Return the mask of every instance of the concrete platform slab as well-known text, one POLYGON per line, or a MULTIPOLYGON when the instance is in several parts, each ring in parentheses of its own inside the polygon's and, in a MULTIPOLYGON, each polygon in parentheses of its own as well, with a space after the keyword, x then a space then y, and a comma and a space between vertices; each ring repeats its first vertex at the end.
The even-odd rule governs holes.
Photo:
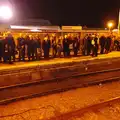
POLYGON ((99 60, 99 59, 101 60, 115 58, 120 58, 120 52, 112 52, 108 54, 98 55, 98 57, 84 56, 77 57, 67 58, 57 58, 49 60, 44 60, 32 62, 15 62, 15 63, 11 65, 7 64, 0 64, 0 71, 3 70, 17 69, 24 68, 39 66, 48 66, 52 64, 52 65, 61 64, 76 62, 82 62, 86 61, 99 60))
POLYGON ((101 55, 100 55, 97 57, 85 56, 69 58, 58 58, 49 60, 45 60, 34 62, 17 62, 12 65, 6 64, 0 64, 1 65, 0 70, 0 87, 8 86, 13 85, 24 83, 39 81, 44 80, 50 80, 59 77, 63 77, 70 76, 73 74, 85 74, 91 72, 109 69, 120 68, 120 52, 110 52, 112 53, 101 55))

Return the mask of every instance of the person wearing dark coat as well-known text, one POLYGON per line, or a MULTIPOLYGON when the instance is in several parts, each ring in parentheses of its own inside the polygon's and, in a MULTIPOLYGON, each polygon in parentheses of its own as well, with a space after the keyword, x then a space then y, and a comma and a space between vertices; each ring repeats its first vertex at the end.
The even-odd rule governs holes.
POLYGON ((55 58, 57 54, 57 46, 56 37, 53 37, 52 40, 52 47, 53 57, 55 58))
POLYGON ((63 50, 61 40, 62 42, 62 38, 61 36, 58 40, 57 45, 57 49, 58 57, 60 58, 61 57, 61 53, 63 50))
POLYGON ((93 51, 92 56, 93 56, 97 57, 98 55, 98 37, 96 35, 93 39, 93 41, 92 45, 93 51))
POLYGON ((8 53, 8 58, 10 65, 12 62, 12 58, 13 56, 13 61, 15 61, 15 42, 13 36, 10 34, 8 34, 8 35, 5 39, 7 47, 8 53))
POLYGON ((48 37, 45 37, 42 43, 42 48, 44 52, 44 58, 47 59, 49 58, 50 46, 50 39, 49 41, 48 37))
POLYGON ((20 60, 25 61, 25 40, 21 35, 19 38, 18 36, 17 42, 18 40, 18 44, 19 56, 19 61, 22 61, 20 60))
POLYGON ((32 37, 26 36, 25 41, 25 43, 27 47, 27 51, 28 61, 32 60, 31 59, 32 49, 33 46, 32 45, 32 37))
POLYGON ((104 54, 105 46, 106 41, 106 37, 104 35, 100 37, 99 42, 101 48, 100 53, 100 54, 104 54))
POLYGON ((63 40, 63 49, 64 57, 68 57, 69 55, 69 44, 66 34, 65 37, 63 40))
POLYGON ((82 53, 82 54, 86 56, 88 51, 87 48, 87 41, 88 35, 86 35, 83 39, 83 40, 82 53))
POLYGON ((79 48, 79 41, 77 37, 74 38, 73 46, 74 56, 77 56, 79 48))
POLYGON ((68 47, 67 54, 68 58, 71 54, 71 52, 70 54, 71 50, 74 50, 69 47, 73 44, 73 42, 72 38, 73 37, 69 36, 67 38, 68 47))
POLYGON ((50 37, 47 37, 48 50, 47 53, 48 59, 49 57, 51 45, 50 37))
POLYGON ((87 46, 87 55, 90 55, 92 47, 91 43, 92 39, 91 40, 91 36, 90 34, 87 38, 87 42, 86 40, 87 44, 86 42, 87 46))
POLYGON ((111 43, 112 41, 111 36, 108 36, 106 39, 105 47, 106 51, 106 53, 109 53, 110 51, 111 43))
POLYGON ((33 48, 33 53, 32 51, 33 55, 33 60, 38 60, 38 54, 37 50, 38 46, 38 42, 36 37, 33 37, 33 42, 32 40, 33 44, 32 42, 33 48))
POLYGON ((120 45, 118 44, 120 44, 118 39, 115 37, 114 44, 114 50, 120 51, 118 50, 120 50, 120 45))
POLYGON ((32 56, 32 61, 34 61, 36 57, 35 54, 35 53, 37 49, 37 47, 35 41, 33 37, 30 37, 30 40, 28 42, 28 59, 30 62, 32 56))
POLYGON ((36 53, 37 51, 37 59, 40 60, 41 55, 42 57, 41 44, 41 38, 40 40, 39 36, 36 37, 36 43, 37 49, 36 53))

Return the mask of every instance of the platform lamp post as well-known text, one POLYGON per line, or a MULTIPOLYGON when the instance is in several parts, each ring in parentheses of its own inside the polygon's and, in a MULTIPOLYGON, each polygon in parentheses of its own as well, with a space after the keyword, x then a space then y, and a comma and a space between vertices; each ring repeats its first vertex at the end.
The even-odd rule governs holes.
POLYGON ((108 25, 109 31, 110 32, 111 32, 111 28, 112 29, 114 24, 112 23, 114 22, 108 22, 107 27, 108 25))

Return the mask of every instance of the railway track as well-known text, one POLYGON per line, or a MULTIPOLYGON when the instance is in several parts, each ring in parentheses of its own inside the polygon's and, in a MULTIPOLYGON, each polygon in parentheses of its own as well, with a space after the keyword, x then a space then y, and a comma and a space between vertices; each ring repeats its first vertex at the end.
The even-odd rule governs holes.
POLYGON ((66 114, 62 114, 58 116, 48 119, 46 120, 70 120, 70 119, 75 117, 76 118, 80 118, 84 113, 88 113, 90 111, 91 112, 92 111, 96 111, 102 108, 105 108, 110 106, 114 106, 114 104, 119 103, 120 103, 120 97, 115 97, 117 98, 114 98, 104 101, 91 105, 84 107, 76 111, 67 113, 66 114))
POLYGON ((94 85, 96 84, 120 80, 120 68, 116 68, 118 69, 112 69, 99 71, 86 73, 82 74, 75 74, 70 76, 55 78, 53 79, 40 81, 38 80, 34 82, 33 82, 18 84, 13 85, 9 86, 0 87, 0 103, 1 105, 4 104, 18 100, 26 99, 28 98, 40 96, 48 94, 57 93, 55 92, 60 92, 72 89, 74 89, 85 86, 90 85, 94 85))
MULTIPOLYGON (((81 118, 83 116, 84 116, 85 113, 89 113, 89 112, 91 113, 92 111, 96 113, 98 112, 99 114, 99 110, 102 109, 107 108, 107 111, 109 107, 111 111, 111 106, 112 108, 113 106, 112 111, 116 105, 116 104, 119 105, 120 105, 120 96, 118 97, 117 97, 110 99, 101 101, 97 103, 93 104, 83 107, 78 110, 76 110, 66 113, 63 114, 59 113, 54 117, 49 118, 47 119, 48 118, 44 119, 40 119, 43 120, 71 120, 71 118, 75 118, 75 119, 76 120, 76 118, 81 118)), ((27 110, 16 113, 4 115, 0 115, 0 119, 11 118, 12 120, 12 117, 21 116, 23 119, 28 119, 23 117, 25 116, 23 116, 23 115, 31 111, 34 111, 42 109, 42 107, 40 108, 27 109, 27 110)), ((48 106, 51 107, 54 109, 56 109, 52 106, 48 106)), ((44 106, 43 108, 45 108, 44 106)), ((104 114, 103 115, 104 117, 104 114)))

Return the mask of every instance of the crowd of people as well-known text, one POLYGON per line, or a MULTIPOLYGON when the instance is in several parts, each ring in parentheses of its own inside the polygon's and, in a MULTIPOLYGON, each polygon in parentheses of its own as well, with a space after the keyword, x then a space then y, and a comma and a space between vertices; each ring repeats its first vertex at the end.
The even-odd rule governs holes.
POLYGON ((109 34, 98 36, 97 34, 93 35, 89 34, 90 35, 86 35, 84 39, 84 43, 83 52, 84 55, 88 55, 92 54, 90 55, 97 57, 98 53, 99 50, 100 52, 100 54, 106 54, 114 50, 118 51, 120 50, 120 46, 119 37, 117 37, 111 34, 109 34))
POLYGON ((5 36, 0 36, 0 62, 9 63, 11 64, 12 63, 16 61, 31 61, 40 60, 43 56, 45 60, 46 59, 60 57, 69 57, 72 55, 77 56, 79 51, 81 51, 82 55, 92 55, 93 57, 98 55, 98 51, 100 50, 100 54, 108 53, 112 50, 114 49, 119 50, 120 48, 119 46, 119 42, 118 38, 110 34, 108 35, 103 35, 99 36, 96 34, 87 34, 82 41, 79 35, 73 35, 67 34, 63 36, 58 36, 54 35, 50 36, 51 35, 46 34, 42 40, 39 35, 33 35, 35 36, 29 35, 24 36, 21 34, 17 39, 17 45, 14 38, 11 33, 10 33, 5 36))

